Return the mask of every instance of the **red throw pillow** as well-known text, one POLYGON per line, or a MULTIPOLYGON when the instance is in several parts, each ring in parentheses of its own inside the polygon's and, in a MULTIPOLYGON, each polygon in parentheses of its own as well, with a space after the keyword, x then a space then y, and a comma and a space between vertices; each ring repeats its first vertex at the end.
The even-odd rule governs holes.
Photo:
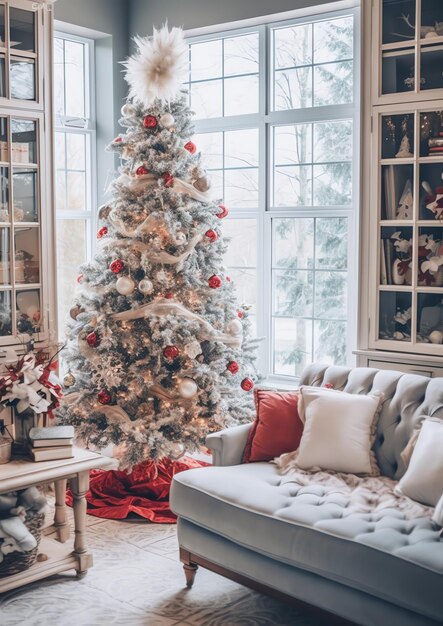
POLYGON ((303 425, 298 414, 298 392, 284 392, 256 389, 254 394, 256 410, 256 419, 250 431, 242 459, 243 463, 262 461, 268 461, 284 453, 298 449, 303 430, 303 425))

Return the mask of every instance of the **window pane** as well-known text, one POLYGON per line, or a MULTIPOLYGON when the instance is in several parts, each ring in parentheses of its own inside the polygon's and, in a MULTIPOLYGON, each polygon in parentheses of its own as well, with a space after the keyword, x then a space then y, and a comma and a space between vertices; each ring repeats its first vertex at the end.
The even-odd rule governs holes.
POLYGON ((351 103, 353 100, 353 62, 341 62, 339 63, 331 63, 314 67, 314 106, 333 105, 351 103))
POLYGON ((28 100, 35 100, 35 63, 32 59, 11 58, 10 65, 10 83, 11 97, 15 99, 28 100))
POLYGON ((275 101, 274 106, 275 110, 298 109, 312 106, 312 67, 299 68, 275 72, 275 93, 274 97, 275 101))
POLYGON ((257 258, 257 219, 238 219, 230 218, 224 221, 223 228, 223 235, 231 239, 228 245, 228 249, 224 261, 228 267, 255 267, 257 258))
POLYGON ((66 156, 65 152, 66 146, 66 140, 65 142, 66 134, 63 132, 55 132, 55 158, 56 168, 65 169, 66 167, 66 156))
POLYGON ((228 116, 241 114, 256 113, 258 110, 258 76, 243 76, 239 77, 229 78, 224 81, 224 115, 228 116))
POLYGON ((225 170, 225 188, 224 199, 226 204, 233 208, 237 208, 258 207, 258 174, 257 170, 233 170, 225 170))
POLYGON ((54 42, 54 91, 55 111, 57 115, 64 115, 65 111, 65 102, 64 85, 65 81, 64 62, 64 40, 55 37, 54 42))
POLYGON ((314 360, 326 364, 344 365, 346 362, 346 324, 342 322, 323 320, 316 320, 314 323, 314 360))
POLYGON ((74 210, 83 211, 87 210, 86 201, 86 176, 84 172, 72 172, 68 171, 66 175, 67 177, 67 210, 74 210))
POLYGON ((272 221, 273 225, 273 267, 293 270, 307 268, 313 268, 314 264, 314 218, 289 218, 287 219, 275 219, 272 221))
POLYGON ((293 67, 303 65, 310 65, 312 62, 312 24, 307 24, 283 28, 274 30, 274 65, 275 69, 293 67))
POLYGON ((62 170, 58 170, 56 173, 56 211, 62 210, 66 210, 66 172, 62 170))
POLYGON ((351 120, 342 120, 338 121, 331 121, 314 124, 314 162, 336 162, 338 157, 342 161, 351 160, 353 152, 352 148, 353 136, 351 120))
POLYGON ((224 75, 226 76, 258 72, 258 32, 246 35, 224 39, 224 75))
POLYGON ((230 279, 234 282, 238 301, 242 305, 247 305, 251 307, 251 312, 253 315, 256 311, 257 297, 257 275, 255 269, 247 268, 230 268, 229 273, 230 279))
POLYGON ((40 291, 37 289, 33 289, 29 290, 16 292, 16 302, 17 332, 31 334, 41 331, 41 321, 40 291))
POLYGON ((274 164, 277 166, 281 165, 294 164, 312 163, 312 124, 297 124, 295 125, 274 127, 274 164))
POLYGON ((23 119, 11 119, 12 145, 12 161, 16 163, 37 163, 36 122, 23 119))
POLYGON ((333 164, 314 165, 314 206, 350 205, 352 196, 352 170, 351 163, 337 163, 333 164))
POLYGON ((223 200, 224 194, 224 180, 223 171, 209 171, 209 178, 211 186, 210 188, 211 198, 215 200, 218 199, 223 200))
POLYGON ((35 11, 29 11, 14 7, 10 7, 10 47, 14 49, 35 52, 35 11))
POLYGON ((224 164, 226 168, 237 167, 258 167, 258 129, 245 129, 247 130, 229 131, 225 132, 225 159, 224 164))
POLYGON ((190 95, 191 108, 194 112, 197 119, 203 119, 222 116, 222 80, 216 80, 199 83, 193 83, 191 86, 191 97, 190 95))
POLYGON ((198 150, 202 153, 202 156, 204 165, 207 169, 218 168, 223 168, 223 132, 215 132, 213 133, 204 133, 195 135, 194 140, 198 150))
POLYGON ((76 133, 66 133, 67 151, 67 169, 74 170, 86 170, 85 138, 86 139, 85 135, 76 133))
POLYGON ((341 217, 339 218, 316 218, 315 254, 316 262, 316 268, 347 269, 347 218, 341 217))
POLYGON ((203 80, 213 78, 217 78, 222 76, 222 40, 216 40, 201 43, 191 44, 190 50, 191 81, 203 80))
POLYGON ((308 206, 312 205, 312 166, 288 166, 275 169, 274 176, 274 197, 273 206, 308 206))
POLYGON ((314 23, 314 62, 318 64, 336 60, 349 59, 353 58, 353 16, 348 16, 343 18, 318 22, 314 23))
POLYGON ((85 45, 81 43, 65 40, 65 79, 66 101, 66 115, 83 118, 85 115, 85 45))
MULTIPOLYGON (((10 232, 9 228, 2 227, 0 230, 0 284, 6 285, 11 283, 10 270, 10 232)), ((1 328, 3 313, 1 309, 1 299, 0 302, 0 335, 2 335, 1 328)))
POLYGON ((40 283, 39 242, 39 233, 37 228, 17 228, 14 233, 15 241, 15 280, 19 283, 40 283))
POLYGON ((11 301, 11 291, 0 291, 0 336, 6 336, 12 334, 12 324, 11 301))
POLYGON ((342 320, 346 319, 347 303, 347 295, 346 282, 347 276, 345 272, 332 271, 332 272, 317 271, 315 274, 315 317, 320 318, 342 320))
POLYGON ((312 362, 312 321, 303 319, 277 318, 274 321, 274 374, 278 375, 299 376, 307 364, 312 362))
POLYGON ((58 280, 58 301, 60 324, 60 335, 63 339, 63 327, 68 315, 69 310, 72 305, 72 293, 79 272, 79 268, 86 260, 86 242, 87 222, 84 220, 77 220, 70 219, 66 220, 57 220, 57 248, 58 270, 57 274, 58 280))
POLYGON ((289 317, 312 317, 313 311, 313 280, 314 274, 310 271, 302 271, 278 270, 273 272, 273 290, 274 314, 289 317))
POLYGON ((24 170, 13 168, 13 198, 14 220, 18 222, 38 222, 37 184, 37 174, 36 170, 24 170))

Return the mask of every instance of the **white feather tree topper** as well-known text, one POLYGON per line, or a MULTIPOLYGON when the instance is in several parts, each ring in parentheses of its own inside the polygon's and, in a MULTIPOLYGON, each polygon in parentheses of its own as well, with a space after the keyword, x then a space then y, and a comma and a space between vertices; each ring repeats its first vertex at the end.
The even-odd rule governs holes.
POLYGON ((183 81, 188 57, 188 48, 184 40, 182 29, 177 27, 169 28, 165 23, 159 30, 154 28, 152 37, 136 37, 134 40, 137 46, 137 52, 125 62, 126 69, 125 78, 129 85, 129 97, 146 106, 150 106, 156 98, 169 101, 175 97, 179 90, 183 81))

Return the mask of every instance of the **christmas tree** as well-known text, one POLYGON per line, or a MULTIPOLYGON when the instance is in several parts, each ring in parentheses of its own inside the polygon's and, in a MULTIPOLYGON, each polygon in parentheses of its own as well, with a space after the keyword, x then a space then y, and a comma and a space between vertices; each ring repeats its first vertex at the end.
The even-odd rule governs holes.
POLYGON ((122 468, 130 468, 144 460, 176 459, 201 447, 207 434, 220 428, 251 420, 253 413, 254 362, 256 341, 248 338, 250 324, 246 307, 238 305, 234 288, 222 264, 227 245, 221 234, 222 221, 228 213, 221 200, 213 201, 198 148, 192 141, 191 112, 187 103, 187 95, 181 86, 188 53, 181 29, 163 27, 150 38, 137 39, 137 53, 126 63, 126 78, 131 89, 119 123, 126 129, 109 146, 121 156, 122 165, 112 187, 112 199, 99 209, 98 249, 92 261, 80 269, 63 358, 69 370, 63 381, 69 389, 59 413, 59 421, 75 425, 77 437, 88 445, 104 447, 111 443, 118 445, 122 468))

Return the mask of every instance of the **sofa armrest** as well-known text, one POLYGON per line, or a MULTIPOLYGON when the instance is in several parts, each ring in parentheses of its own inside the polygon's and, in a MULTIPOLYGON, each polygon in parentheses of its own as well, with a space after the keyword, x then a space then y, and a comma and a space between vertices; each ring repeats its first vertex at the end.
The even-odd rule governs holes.
POLYGON ((247 442, 249 432, 253 423, 250 423, 225 429, 221 431, 211 434, 206 437, 206 445, 211 450, 213 458, 213 464, 216 466, 227 466, 240 464, 242 459, 243 452, 247 442))

